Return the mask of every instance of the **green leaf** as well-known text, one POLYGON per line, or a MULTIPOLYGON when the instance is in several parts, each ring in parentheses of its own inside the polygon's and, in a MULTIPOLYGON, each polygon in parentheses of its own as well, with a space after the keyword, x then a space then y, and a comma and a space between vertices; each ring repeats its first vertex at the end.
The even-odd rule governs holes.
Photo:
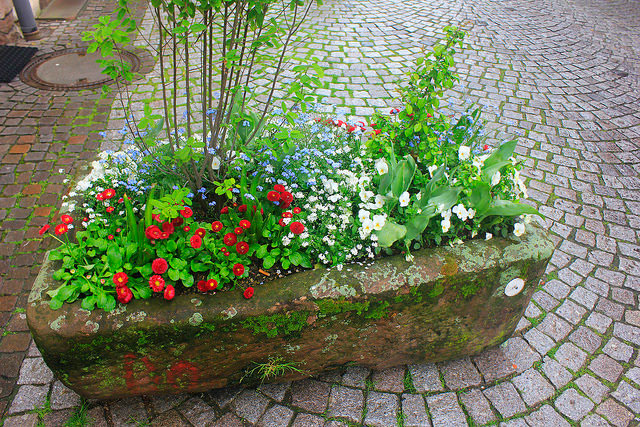
POLYGON ((394 177, 391 186, 392 193, 395 198, 399 197, 404 192, 409 188, 415 174, 416 168, 415 162, 412 156, 408 155, 403 160, 398 163, 397 168, 393 171, 394 177))
POLYGON ((488 208, 480 218, 480 220, 488 216, 497 215, 497 216, 510 217, 526 214, 539 215, 537 216, 544 217, 536 209, 529 205, 511 201, 498 199, 494 201, 493 205, 488 208))
POLYGON ((123 262, 121 253, 118 246, 114 244, 109 245, 107 252, 107 260, 109 265, 109 269, 113 272, 115 272, 122 267, 123 262))
POLYGON ((375 233, 378 237, 378 244, 382 247, 389 247, 396 241, 403 238, 406 234, 407 230, 405 226, 394 223, 390 221, 387 221, 380 231, 375 231, 375 233))
POLYGON ((487 168, 498 163, 506 161, 511 157, 515 149, 517 142, 516 140, 511 140, 504 143, 499 147, 485 160, 484 164, 484 168, 487 168))
POLYGON ((177 248, 177 243, 174 241, 176 240, 168 240, 166 244, 166 249, 170 252, 174 252, 177 248))
POLYGON ((275 264, 276 260, 273 256, 269 255, 265 257, 263 261, 263 268, 266 269, 270 269, 275 264))
POLYGON ((470 205, 475 209, 477 217, 481 217, 488 208, 492 199, 491 194, 491 190, 489 185, 483 182, 477 182, 473 187, 469 198, 470 205))
POLYGON ((288 257, 293 265, 297 266, 301 264, 303 260, 301 253, 295 252, 288 257))
POLYGON ((260 258, 260 259, 264 258, 267 254, 268 253, 267 249, 267 245, 261 245, 257 251, 256 252, 256 257, 260 258))
POLYGON ((86 297, 82 300, 81 307, 83 309, 91 311, 95 308, 96 300, 97 300, 95 296, 91 295, 86 297))
POLYGON ((435 206, 430 206, 425 209, 419 214, 414 216, 406 225, 407 231, 404 237, 406 244, 408 244, 415 239, 419 237, 428 225, 431 219, 436 215, 437 211, 435 206))
POLYGON ((171 280, 174 281, 174 282, 179 280, 180 278, 180 271, 172 268, 171 267, 168 271, 168 275, 171 280))
POLYGON ((55 298, 49 301, 49 305, 52 310, 56 310, 62 307, 63 303, 64 302, 55 298))
POLYGON ((284 269, 288 269, 290 267, 291 263, 289 259, 288 258, 284 258, 281 260, 282 268, 284 269))

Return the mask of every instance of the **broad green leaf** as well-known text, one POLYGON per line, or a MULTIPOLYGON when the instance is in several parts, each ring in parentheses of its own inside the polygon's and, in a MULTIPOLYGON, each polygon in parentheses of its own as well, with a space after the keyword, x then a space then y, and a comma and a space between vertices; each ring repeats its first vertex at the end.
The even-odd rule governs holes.
POLYGON ((121 268, 123 263, 122 256, 120 252, 119 247, 114 244, 109 245, 107 252, 107 258, 110 270, 115 273, 119 269, 121 268))
POLYGON ((301 264, 302 262, 302 256, 300 253, 296 252, 293 252, 289 257, 290 260, 293 265, 297 266, 301 264))
POLYGON ((256 256, 259 258, 264 258, 267 254, 268 253, 267 249, 267 245, 261 245, 259 249, 256 252, 256 256))
POLYGON ((473 188, 469 197, 469 201, 472 207, 476 212, 477 216, 481 217, 488 208, 490 204, 492 199, 490 191, 491 191, 490 186, 483 182, 477 182, 473 188))
POLYGON ((180 278, 180 273, 178 270, 171 268, 167 272, 170 279, 175 282, 176 280, 177 282, 180 278))
POLYGON ((56 310, 62 307, 63 303, 63 301, 54 298, 49 301, 49 305, 52 310, 56 310))
POLYGON ((516 140, 511 140, 504 143, 499 147, 485 160, 484 165, 485 168, 489 167, 497 163, 506 161, 511 157, 515 149, 517 142, 516 140))
POLYGON ((387 221, 381 230, 375 231, 375 233, 378 237, 378 244, 382 247, 389 247, 396 241, 403 238, 406 234, 407 230, 405 226, 394 223, 390 221, 387 221))
POLYGON ((431 219, 435 216, 437 212, 435 206, 430 206, 425 209, 419 214, 413 217, 406 225, 407 231, 404 239, 407 244, 419 237, 428 225, 431 219))
POLYGON ((415 162, 412 156, 408 155, 403 160, 398 163, 397 168, 393 172, 394 174, 391 186, 392 193, 395 198, 399 197, 404 192, 409 188, 415 174, 416 168, 415 162))
POLYGON ((491 205, 479 219, 482 219, 488 216, 497 215, 499 216, 510 217, 526 214, 539 215, 537 216, 544 217, 536 209, 529 205, 511 201, 498 199, 491 205))
POLYGON ((270 256, 265 257, 263 261, 263 268, 268 269, 270 269, 274 265, 276 260, 273 256, 269 255, 270 256))
POLYGON ((94 309, 95 307, 96 301, 96 297, 93 295, 91 295, 86 297, 82 300, 81 307, 82 308, 90 311, 94 309))

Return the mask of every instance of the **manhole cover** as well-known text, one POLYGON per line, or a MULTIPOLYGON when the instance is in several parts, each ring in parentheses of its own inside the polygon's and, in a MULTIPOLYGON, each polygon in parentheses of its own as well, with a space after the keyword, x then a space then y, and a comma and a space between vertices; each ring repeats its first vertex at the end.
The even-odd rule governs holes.
MULTIPOLYGON (((27 84, 41 89, 56 90, 74 90, 93 89, 115 81, 101 73, 101 66, 95 61, 102 58, 98 52, 86 53, 86 49, 81 48, 76 49, 68 49, 35 58, 23 69, 20 76, 21 80, 27 84)), ((122 60, 131 63, 133 73, 141 70, 141 60, 137 55, 129 51, 123 50, 115 52, 122 60)))

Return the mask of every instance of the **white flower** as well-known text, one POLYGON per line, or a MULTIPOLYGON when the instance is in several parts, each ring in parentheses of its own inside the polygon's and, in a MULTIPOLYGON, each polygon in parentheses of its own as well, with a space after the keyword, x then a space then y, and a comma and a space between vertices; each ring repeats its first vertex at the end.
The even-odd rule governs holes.
POLYGON ((338 184, 334 181, 330 179, 324 182, 324 184, 325 190, 329 192, 330 193, 334 193, 338 191, 338 184))
POLYGON ((387 174, 389 169, 387 163, 385 159, 381 158, 382 159, 378 159, 375 163, 375 167, 378 173, 381 175, 387 174))
POLYGON ((501 179, 501 176, 500 171, 496 171, 492 177, 491 180, 491 185, 494 186, 498 185, 501 179))
POLYGON ((451 225, 450 220, 449 218, 445 218, 445 219, 441 221, 441 224, 443 233, 446 233, 449 229, 451 225))
POLYGON ((459 160, 463 161, 469 159, 470 155, 470 147, 468 146, 463 145, 459 147, 458 156, 459 154, 459 160))
POLYGON ((370 212, 364 209, 360 209, 358 215, 360 222, 364 222, 366 220, 370 219, 370 212))
POLYGON ((518 237, 522 236, 525 232, 525 224, 523 223, 516 223, 514 226, 514 235, 518 237))
POLYGON ((471 208, 467 210, 468 216, 469 220, 470 219, 474 218, 476 211, 472 208, 471 208))
POLYGON ((369 220, 371 219, 365 219, 367 220, 363 221, 361 229, 361 236, 363 231, 365 233, 365 237, 370 234, 373 228, 373 221, 369 220))
POLYGON ((360 197, 363 202, 367 202, 370 198, 374 196, 374 193, 370 191, 362 190, 361 190, 359 194, 360 197))
POLYGON ((488 233, 488 231, 485 236, 485 240, 487 240, 487 241, 492 239, 493 236, 492 233, 488 233))
POLYGON ((478 168, 478 173, 480 173, 482 168, 484 164, 484 160, 486 160, 481 156, 474 156, 472 163, 472 165, 477 168, 478 168))
POLYGON ((416 199, 419 201, 420 201, 422 197, 422 193, 420 192, 419 191, 416 195, 416 199))
POLYGON ((452 212, 456 214, 460 220, 464 221, 463 222, 467 220, 469 214, 463 204, 459 204, 452 208, 452 212))
POLYGON ((430 175, 430 177, 433 177, 433 172, 435 172, 438 168, 438 166, 437 165, 433 165, 428 167, 428 171, 430 175))
POLYGON ((212 159, 211 166, 213 170, 217 170, 220 169, 221 163, 220 159, 216 156, 215 155, 212 159))
POLYGON ((386 221, 386 217, 383 215, 374 215, 372 220, 373 224, 373 229, 376 230, 381 230, 383 227, 386 221))
POLYGON ((408 192, 406 191, 402 193, 399 198, 399 202, 401 207, 405 207, 408 206, 410 200, 410 196, 408 192))
POLYGON ((379 209, 383 207, 384 205, 384 199, 382 195, 377 195, 376 194, 375 199, 374 209, 379 209))

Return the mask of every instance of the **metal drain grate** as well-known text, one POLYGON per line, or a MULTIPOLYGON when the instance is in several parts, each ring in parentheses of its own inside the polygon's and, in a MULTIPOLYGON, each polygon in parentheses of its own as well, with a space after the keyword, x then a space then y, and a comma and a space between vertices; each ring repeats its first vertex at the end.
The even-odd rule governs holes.
POLYGON ((10 83, 29 61, 36 52, 38 48, 30 47, 24 47, 0 45, 0 82, 5 83, 10 83))

